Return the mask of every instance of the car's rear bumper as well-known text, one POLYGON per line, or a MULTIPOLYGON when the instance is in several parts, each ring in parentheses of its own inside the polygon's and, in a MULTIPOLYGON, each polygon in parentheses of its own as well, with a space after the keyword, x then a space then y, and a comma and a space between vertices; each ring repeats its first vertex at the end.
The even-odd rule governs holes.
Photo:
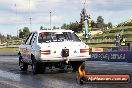
POLYGON ((38 61, 45 62, 56 62, 68 60, 69 61, 85 61, 90 58, 91 58, 91 55, 86 55, 88 56, 81 56, 67 57, 52 57, 44 58, 40 58, 40 60, 38 61))

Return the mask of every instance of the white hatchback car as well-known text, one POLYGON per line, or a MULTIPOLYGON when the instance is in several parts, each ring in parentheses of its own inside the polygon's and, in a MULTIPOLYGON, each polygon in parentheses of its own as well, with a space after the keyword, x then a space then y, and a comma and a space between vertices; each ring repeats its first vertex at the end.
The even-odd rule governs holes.
POLYGON ((19 65, 21 70, 25 71, 28 69, 28 65, 31 65, 33 70, 33 73, 41 73, 45 72, 46 67, 49 67, 50 69, 54 66, 56 68, 64 69, 67 65, 67 69, 68 67, 72 67, 74 72, 77 71, 79 66, 89 58, 90 58, 89 51, 89 47, 84 43, 81 40, 73 31, 69 30, 63 30, 57 29, 59 30, 42 30, 34 32, 31 32, 26 41, 24 44, 20 45, 19 50, 19 65))

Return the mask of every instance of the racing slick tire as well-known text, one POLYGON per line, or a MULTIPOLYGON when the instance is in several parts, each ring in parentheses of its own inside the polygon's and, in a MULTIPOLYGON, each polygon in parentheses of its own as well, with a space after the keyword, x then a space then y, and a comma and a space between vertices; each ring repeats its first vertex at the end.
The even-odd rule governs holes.
POLYGON ((33 74, 40 74, 45 72, 46 66, 42 63, 37 62, 33 62, 32 65, 33 74))

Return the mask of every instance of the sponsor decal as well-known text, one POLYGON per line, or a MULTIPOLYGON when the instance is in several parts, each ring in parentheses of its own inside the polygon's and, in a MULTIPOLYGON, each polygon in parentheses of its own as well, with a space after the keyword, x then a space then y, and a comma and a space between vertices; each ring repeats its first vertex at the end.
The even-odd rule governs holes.
POLYGON ((84 77, 86 78, 86 82, 93 83, 91 82, 96 83, 129 83, 130 81, 130 76, 128 75, 115 75, 109 74, 111 75, 85 75, 84 77))
POLYGON ((126 75, 122 75, 118 74, 120 75, 116 74, 103 74, 105 75, 99 74, 89 74, 91 73, 87 74, 85 70, 85 65, 83 62, 83 64, 79 66, 78 71, 77 77, 77 81, 79 84, 90 83, 130 83, 131 81, 131 80, 130 76, 125 74, 126 75))

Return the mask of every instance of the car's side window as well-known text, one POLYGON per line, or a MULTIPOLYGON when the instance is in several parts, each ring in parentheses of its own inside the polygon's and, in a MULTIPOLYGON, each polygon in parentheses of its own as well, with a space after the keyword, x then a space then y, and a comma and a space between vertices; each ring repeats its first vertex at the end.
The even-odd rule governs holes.
POLYGON ((28 37, 25 43, 26 45, 30 45, 30 41, 32 36, 33 36, 33 33, 31 33, 28 37))
POLYGON ((72 37, 74 41, 77 41, 81 42, 81 41, 78 36, 74 33, 72 33, 72 37))
POLYGON ((52 37, 50 32, 41 32, 43 33, 39 33, 39 35, 38 39, 39 43, 45 42, 49 42, 52 41, 52 37))

